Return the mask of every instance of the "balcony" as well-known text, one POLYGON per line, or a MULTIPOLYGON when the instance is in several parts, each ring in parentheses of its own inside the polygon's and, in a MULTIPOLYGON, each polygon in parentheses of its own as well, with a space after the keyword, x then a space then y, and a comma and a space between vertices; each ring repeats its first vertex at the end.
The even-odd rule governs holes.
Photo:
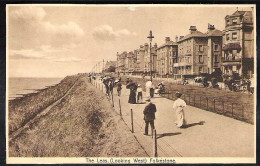
POLYGON ((231 57, 233 58, 229 58, 223 59, 223 63, 230 62, 241 62, 242 58, 241 58, 231 57))
POLYGON ((241 65, 241 62, 242 58, 232 58, 228 59, 224 59, 222 64, 223 66, 234 65, 241 65))
POLYGON ((181 62, 177 63, 173 63, 174 68, 175 67, 185 66, 189 66, 193 65, 189 62, 181 62))
POLYGON ((219 62, 214 62, 213 65, 214 69, 215 68, 221 67, 219 65, 219 62))

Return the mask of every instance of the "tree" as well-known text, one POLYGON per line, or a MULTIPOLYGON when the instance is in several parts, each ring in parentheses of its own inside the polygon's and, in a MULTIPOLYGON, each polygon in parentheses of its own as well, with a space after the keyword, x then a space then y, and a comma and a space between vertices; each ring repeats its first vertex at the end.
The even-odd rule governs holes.
POLYGON ((108 66, 110 67, 106 70, 109 72, 115 72, 115 66, 108 66))

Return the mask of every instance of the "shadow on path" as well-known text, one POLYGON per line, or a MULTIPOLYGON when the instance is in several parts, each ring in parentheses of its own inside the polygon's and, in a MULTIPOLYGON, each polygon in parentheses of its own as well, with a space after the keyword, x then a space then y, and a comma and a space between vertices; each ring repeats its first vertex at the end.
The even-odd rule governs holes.
POLYGON ((138 102, 140 103, 137 102, 136 104, 146 104, 146 102, 138 102))
POLYGON ((180 127, 184 129, 198 125, 204 125, 205 121, 200 121, 200 122, 189 124, 186 125, 182 127, 180 127))
POLYGON ((158 97, 151 97, 154 98, 164 98, 160 96, 156 96, 158 97))
POLYGON ((181 134, 181 132, 177 132, 175 133, 168 133, 158 134, 158 135, 157 139, 167 136, 172 136, 181 134))

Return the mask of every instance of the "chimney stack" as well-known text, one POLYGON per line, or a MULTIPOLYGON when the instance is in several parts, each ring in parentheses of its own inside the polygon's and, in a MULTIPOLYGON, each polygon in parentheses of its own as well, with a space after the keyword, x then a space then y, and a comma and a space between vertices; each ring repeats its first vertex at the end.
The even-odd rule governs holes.
POLYGON ((184 36, 180 36, 179 39, 180 41, 183 37, 184 39, 184 36))
POLYGON ((175 40, 176 44, 178 41, 178 36, 176 35, 175 40))
POLYGON ((191 33, 192 33, 196 31, 197 30, 196 26, 190 26, 190 30, 189 28, 190 32, 191 33))
POLYGON ((215 28, 213 24, 212 26, 209 22, 208 25, 208 30, 211 31, 209 30, 214 30, 215 28))
POLYGON ((148 42, 147 44, 146 42, 144 46, 145 50, 148 50, 149 44, 148 46, 148 42))
POLYGON ((155 49, 157 49, 157 43, 155 43, 154 46, 155 49))
POLYGON ((170 41, 170 37, 165 37, 165 41, 166 43, 170 41))
POLYGON ((140 48, 143 48, 143 45, 140 45, 140 48))

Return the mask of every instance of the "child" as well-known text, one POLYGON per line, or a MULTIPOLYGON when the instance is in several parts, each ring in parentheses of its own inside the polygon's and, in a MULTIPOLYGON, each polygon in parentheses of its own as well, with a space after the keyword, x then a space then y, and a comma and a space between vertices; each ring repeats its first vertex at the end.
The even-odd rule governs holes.
POLYGON ((142 102, 142 89, 140 84, 138 84, 137 93, 137 102, 140 103, 142 102), (140 99, 141 99, 141 100, 140 101, 140 99))

